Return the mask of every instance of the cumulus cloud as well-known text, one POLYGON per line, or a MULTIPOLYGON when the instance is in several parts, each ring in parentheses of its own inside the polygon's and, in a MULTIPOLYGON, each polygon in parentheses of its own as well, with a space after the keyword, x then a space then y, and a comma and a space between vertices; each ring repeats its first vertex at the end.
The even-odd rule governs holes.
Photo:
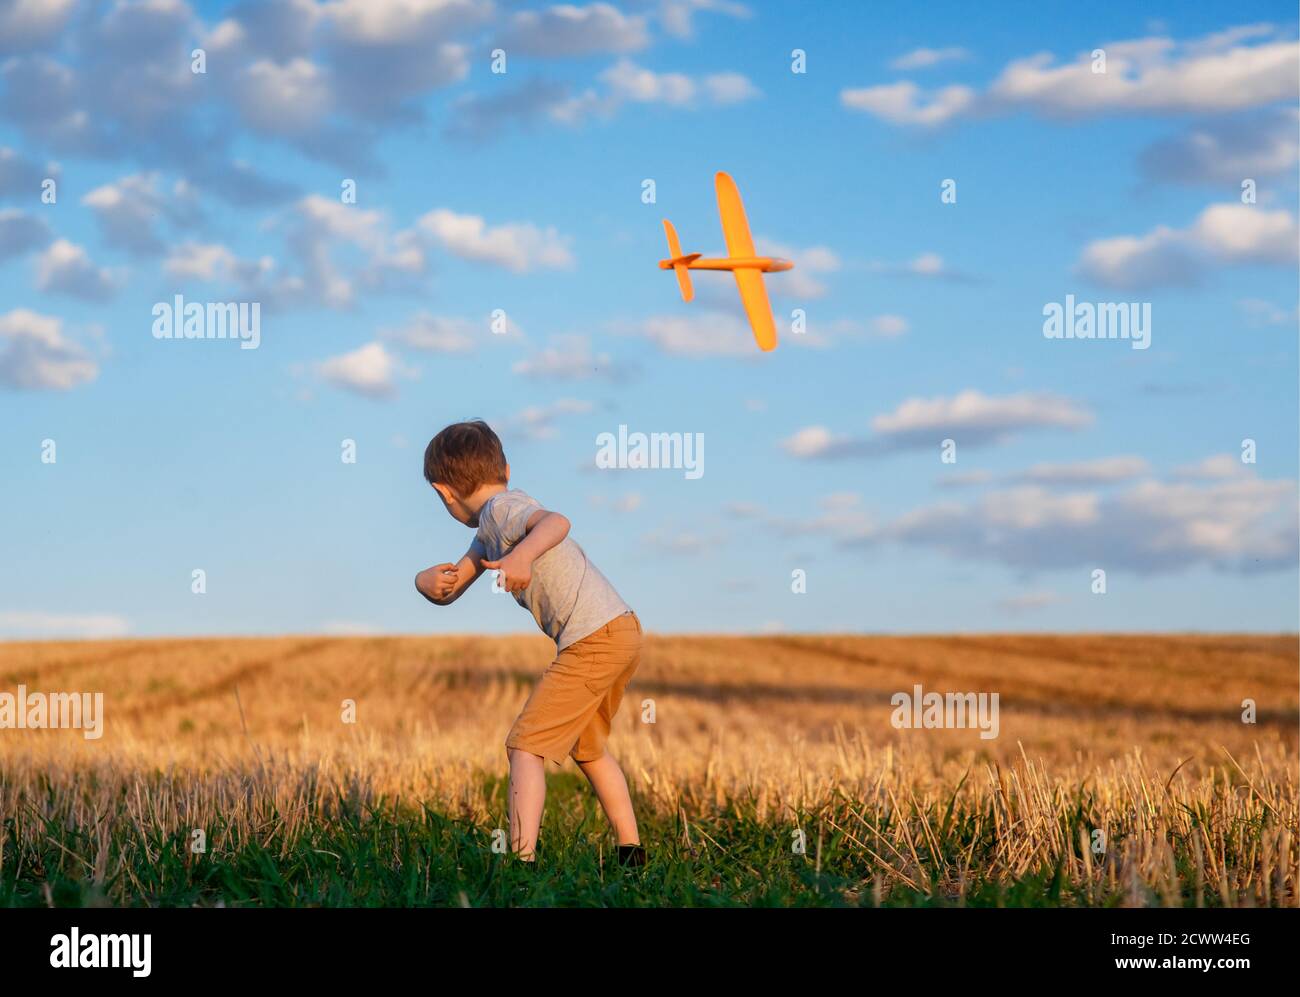
POLYGON ((159 225, 166 219, 178 226, 193 224, 199 215, 194 190, 184 181, 177 181, 168 194, 160 190, 160 175, 155 173, 128 176, 94 189, 82 198, 82 204, 92 210, 106 244, 139 255, 151 255, 163 252, 164 243, 158 232, 159 225))
POLYGON ((1140 477, 1150 470, 1148 462, 1143 458, 1136 456, 1116 456, 1068 463, 1041 463, 1034 465, 1019 475, 1019 480, 1044 485, 1079 484, 1101 484, 1114 483, 1140 477))
POLYGON ((659 21, 665 32, 672 36, 683 39, 690 39, 694 33, 694 18, 697 13, 716 13, 735 19, 747 19, 752 16, 751 10, 744 4, 730 0, 659 0, 659 21))
POLYGON ((564 58, 585 56, 600 53, 626 53, 644 48, 650 42, 645 16, 627 15, 608 3, 598 2, 585 6, 562 4, 535 11, 520 11, 513 16, 497 44, 511 56, 515 53, 544 58, 564 58))
POLYGON ((1294 108, 1278 108, 1251 114, 1219 118, 1198 124, 1148 147, 1140 156, 1140 166, 1147 179, 1189 185, 1226 186, 1239 187, 1244 180, 1294 175, 1300 160, 1300 111, 1294 108))
POLYGON ((775 296, 784 296, 801 299, 815 299, 826 295, 827 287, 820 278, 840 271, 842 264, 838 255, 826 246, 814 246, 801 249, 760 235, 754 240, 758 255, 772 256, 794 261, 796 265, 794 269, 785 272, 768 284, 770 293, 775 296))
POLYGON ((1052 428, 1076 430, 1092 423, 1093 415, 1069 399, 1047 393, 1025 393, 996 397, 971 389, 950 397, 914 398, 904 401, 894 411, 873 417, 870 437, 835 432, 823 426, 805 427, 780 442, 781 449, 796 459, 833 459, 879 456, 904 450, 937 447, 943 439, 952 438, 961 447, 974 447, 1000 442, 1026 431, 1052 428))
POLYGON ((638 493, 630 492, 612 498, 598 494, 590 496, 590 502, 594 507, 602 509, 609 509, 615 512, 624 513, 632 513, 641 506, 643 501, 642 496, 638 493))
POLYGON ((901 71, 930 68, 945 62, 962 61, 970 58, 970 51, 960 47, 948 47, 936 49, 922 47, 911 51, 891 61, 890 68, 901 71))
POLYGON ((741 317, 729 312, 711 311, 700 311, 681 315, 663 315, 649 317, 638 325, 635 331, 647 338, 663 352, 671 355, 753 357, 755 353, 753 334, 747 322, 741 317))
POLYGON ((897 83, 863 88, 849 88, 841 91, 841 103, 848 109, 867 113, 894 124, 925 126, 940 125, 970 109, 976 103, 976 92, 969 87, 957 85, 948 86, 927 94, 918 86, 908 80, 897 83))
POLYGON ((109 300, 116 293, 117 281, 109 270, 96 266, 82 247, 64 239, 59 239, 50 245, 37 259, 36 287, 40 290, 96 302, 109 300))
POLYGON ((899 276, 964 283, 974 282, 975 278, 964 272, 953 268, 937 253, 927 251, 919 254, 912 259, 901 263, 894 263, 876 260, 868 263, 867 268, 870 272, 899 276))
POLYGON ((34 204, 41 193, 41 184, 46 178, 58 180, 61 175, 61 169, 55 164, 49 163, 43 164, 20 153, 12 148, 0 146, 0 199, 28 200, 34 204))
POLYGON ((1269 25, 1251 25, 1184 42, 1156 36, 1099 44, 1106 56, 1105 73, 1094 72, 1092 49, 1078 53, 1072 61, 1060 62, 1051 53, 1039 53, 1010 62, 983 93, 972 87, 955 85, 926 91, 910 81, 841 90, 841 103, 848 109, 865 112, 895 124, 925 127, 940 126, 962 116, 1007 114, 1027 110, 1055 120, 1130 114, 1206 114, 1231 112, 1294 100, 1296 76, 1300 69, 1300 44, 1282 37, 1269 25))
POLYGON ((586 400, 571 398, 563 398, 545 405, 529 406, 507 420, 503 427, 505 432, 538 441, 552 439, 557 433, 556 421, 565 416, 586 414, 594 410, 594 404, 586 400))
POLYGON ((86 350, 66 336, 61 321, 58 317, 42 315, 26 309, 16 309, 0 316, 0 384, 12 389, 65 391, 94 380, 98 374, 98 365, 86 350))
POLYGON ((1048 591, 1034 591, 1019 594, 998 600, 997 607, 1004 612, 1014 615, 1045 609, 1064 600, 1056 593, 1048 591))
POLYGON ((52 236, 49 227, 43 219, 38 216, 13 209, 2 209, 0 213, 0 261, 19 256, 48 244, 52 236))
POLYGON ((1194 463, 1181 466, 1174 470, 1173 477, 1179 480, 1204 481, 1215 481, 1252 475, 1250 465, 1243 464, 1239 457, 1229 453, 1212 455, 1194 463))
POLYGON ((543 229, 529 223, 508 223, 490 227, 481 216, 456 213, 446 209, 435 209, 418 220, 418 228, 429 236, 445 250, 463 259, 495 265, 520 274, 536 269, 554 269, 571 267, 574 261, 569 249, 569 240, 550 227, 543 229))
POLYGON ((513 372, 525 377, 542 380, 585 380, 600 378, 621 382, 630 374, 629 370, 614 361, 613 357, 607 352, 594 353, 588 336, 570 335, 555 337, 548 346, 516 362, 512 367, 513 372))
POLYGON ((423 310, 402 326, 383 331, 382 338, 416 350, 440 353, 464 353, 472 351, 480 334, 486 332, 486 326, 473 323, 469 319, 437 316, 423 310))
POLYGON ((395 397, 398 391, 397 382, 398 377, 413 377, 415 372, 406 368, 379 342, 371 342, 353 351, 318 362, 315 366, 316 373, 327 382, 341 389, 370 398, 383 399, 395 397))
POLYGON ((0 55, 25 52, 41 48, 53 42, 64 29, 76 4, 76 0, 8 0, 0 6, 0 55))
POLYGON ((760 90, 742 73, 722 72, 697 76, 673 72, 657 72, 623 58, 597 76, 597 85, 575 93, 567 83, 534 79, 510 90, 489 95, 469 94, 455 102, 445 132, 447 137, 482 143, 495 137, 508 125, 528 126, 541 121, 574 127, 594 118, 610 119, 628 104, 660 105, 680 110, 694 110, 731 106, 760 96, 760 90))
POLYGON ((1298 538, 1294 512, 1297 498, 1295 482, 1248 477, 1203 484, 1145 480, 1123 490, 1101 495, 1090 492, 1058 493, 1033 485, 986 493, 971 503, 947 502, 915 510, 886 525, 876 539, 932 548, 961 559, 995 561, 1020 569, 1050 569, 1097 566, 1146 574, 1181 571, 1204 565, 1216 570, 1247 573, 1295 567, 1298 538))
POLYGON ((129 622, 123 617, 115 614, 105 613, 74 614, 38 611, 6 610, 0 612, 0 636, 13 640, 36 639, 100 639, 125 636, 130 630, 129 622))
POLYGON ((1188 228, 1178 229, 1160 226, 1142 236, 1121 236, 1094 241, 1086 246, 1077 265, 1078 272, 1099 284, 1120 289, 1138 289, 1164 285, 1192 286, 1202 281, 1207 273, 1218 268, 1251 264, 1262 264, 1295 267, 1300 236, 1294 217, 1285 209, 1271 210, 1234 201, 1208 206, 1188 228))
POLYGON ((0 65, 0 116, 27 136, 57 152, 135 162, 176 171, 195 184, 244 204, 292 197, 295 185, 263 176, 247 164, 232 161, 231 149, 242 128, 326 162, 374 167, 372 149, 388 124, 411 125, 424 119, 423 97, 466 78, 471 44, 494 15, 491 0, 271 0, 233 5, 224 19, 211 24, 182 0, 84 5, 81 17, 67 17, 68 2, 22 2, 0 5, 0 55, 11 47, 14 54, 0 65), (207 52, 208 73, 191 73, 190 54, 196 44, 207 52))

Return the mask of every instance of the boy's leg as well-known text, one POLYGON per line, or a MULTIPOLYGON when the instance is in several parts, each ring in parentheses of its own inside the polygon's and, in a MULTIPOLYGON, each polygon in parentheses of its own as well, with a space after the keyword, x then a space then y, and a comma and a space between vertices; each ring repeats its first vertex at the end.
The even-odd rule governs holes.
POLYGON ((513 852, 523 861, 534 861, 537 842, 545 799, 545 761, 543 757, 517 748, 508 748, 510 775, 508 794, 511 846, 513 852))
POLYGON ((577 763, 589 781, 615 833, 618 845, 639 845, 639 836, 637 824, 624 775, 616 760, 606 751, 599 759, 577 763))

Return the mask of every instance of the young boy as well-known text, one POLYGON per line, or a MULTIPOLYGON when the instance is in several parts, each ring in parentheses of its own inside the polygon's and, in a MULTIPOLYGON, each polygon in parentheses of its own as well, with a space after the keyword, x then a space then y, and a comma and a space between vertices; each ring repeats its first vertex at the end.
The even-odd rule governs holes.
POLYGON ((509 470, 499 438, 482 420, 452 424, 433 437, 425 452, 424 474, 453 518, 478 532, 460 562, 438 564, 417 574, 416 589, 437 606, 453 603, 487 568, 498 571, 501 584, 556 643, 557 656, 542 675, 505 741, 510 766, 509 813, 512 850, 523 861, 533 861, 545 798, 545 760, 559 764, 570 754, 591 784, 616 835, 620 864, 644 865, 645 859, 624 775, 604 746, 626 685, 638 665, 642 641, 641 622, 569 534, 570 522, 517 489, 508 489, 509 470))

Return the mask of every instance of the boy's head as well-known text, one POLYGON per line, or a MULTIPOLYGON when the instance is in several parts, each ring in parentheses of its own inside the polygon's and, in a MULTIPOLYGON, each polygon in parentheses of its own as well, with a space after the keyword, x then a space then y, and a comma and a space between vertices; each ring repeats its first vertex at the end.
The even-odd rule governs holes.
POLYGON ((466 525, 477 526, 478 511, 490 493, 506 486, 509 480, 509 467, 499 438, 483 420, 454 423, 440 431, 428 444, 424 458, 424 477, 438 493, 451 516, 466 525))

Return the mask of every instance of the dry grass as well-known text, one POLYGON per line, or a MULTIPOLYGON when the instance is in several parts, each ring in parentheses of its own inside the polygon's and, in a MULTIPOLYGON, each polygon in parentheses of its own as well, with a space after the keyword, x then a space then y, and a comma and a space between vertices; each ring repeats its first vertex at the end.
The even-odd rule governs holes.
MULTIPOLYGON (((765 830, 779 849, 796 825, 808 834, 808 861, 838 867, 842 899, 876 902, 904 895, 958 900, 1028 881, 1052 903, 1297 904, 1297 642, 1293 636, 1008 636, 933 638, 652 636, 610 743, 643 805, 696 857, 734 855, 740 844, 717 839, 734 820, 765 830), (998 692, 1001 702, 1000 737, 986 742, 973 731, 895 731, 889 696, 920 683, 927 691, 998 692), (1258 703, 1258 724, 1241 723, 1241 702, 1258 703), (641 722, 644 700, 654 700, 655 724, 641 722), (1108 843, 1101 855, 1087 845, 1098 830, 1108 843)), ((500 822, 501 740, 549 653, 545 639, 466 637, 130 641, 0 645, 0 691, 103 691, 106 734, 93 742, 72 731, 0 731, 0 871, 9 883, 24 880, 18 861, 37 862, 54 824, 77 831, 68 864, 122 903, 147 894, 115 836, 114 821, 146 829, 144 854, 192 827, 212 827, 214 851, 268 844, 284 857, 341 806, 435 811, 489 828, 500 822), (357 723, 341 723, 342 701, 355 700, 357 723)))

